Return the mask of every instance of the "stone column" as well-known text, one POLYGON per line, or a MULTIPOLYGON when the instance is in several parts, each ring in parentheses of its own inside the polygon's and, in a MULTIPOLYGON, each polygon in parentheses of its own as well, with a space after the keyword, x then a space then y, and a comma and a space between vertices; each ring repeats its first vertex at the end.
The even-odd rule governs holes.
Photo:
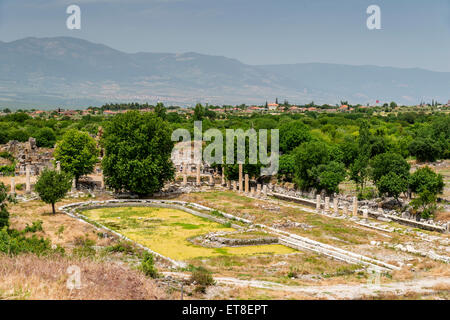
POLYGON ((378 213, 382 215, 384 214, 384 210, 383 210, 382 206, 378 206, 378 213))
POLYGON ((366 221, 368 218, 368 209, 363 209, 363 217, 366 221))
POLYGON ((225 176, 224 167, 222 167, 222 177, 221 175, 222 181, 221 180, 222 186, 225 186, 226 185, 225 176))
POLYGON ((31 193, 31 176, 30 178, 31 173, 30 170, 30 166, 28 165, 26 165, 26 193, 29 194, 31 193))
POLYGON ((339 211, 338 210, 338 200, 336 196, 333 200, 333 210, 335 215, 338 215, 339 211))
POLYGON ((264 196, 267 197, 267 185, 263 185, 262 190, 264 196))
POLYGON ((249 175, 247 174, 245 174, 245 193, 249 193, 249 175))
POLYGON ((56 171, 60 172, 61 170, 61 165, 60 161, 57 161, 56 164, 56 171))
POLYGON ((329 206, 329 202, 330 198, 329 197, 325 197, 325 201, 324 210, 327 214, 328 213, 330 208, 329 206))
POLYGON ((252 187, 251 190, 251 196, 256 196, 256 187, 252 187))
POLYGON ((256 196, 259 197, 260 197, 261 193, 261 184, 257 184, 256 191, 256 196))
POLYGON ((243 165, 241 164, 239 164, 239 182, 238 180, 239 186, 239 192, 242 193, 243 191, 243 165))
POLYGON ((187 163, 184 163, 183 166, 183 181, 182 185, 185 186, 187 185, 187 163))
POLYGON ((236 191, 237 190, 236 181, 234 180, 233 179, 232 184, 233 191, 236 191))
POLYGON ((353 207, 352 214, 355 218, 357 216, 358 212, 358 207, 357 198, 355 197, 353 197, 353 207))
POLYGON ((346 215, 348 214, 348 207, 346 203, 343 208, 343 214, 346 215))
POLYGON ((231 180, 228 180, 227 182, 227 186, 228 190, 231 190, 232 189, 232 185, 231 180))
POLYGON ((11 190, 11 194, 14 195, 15 193, 15 178, 13 178, 15 177, 11 178, 11 186, 10 184, 11 190))
POLYGON ((72 191, 76 191, 77 190, 76 185, 76 179, 74 178, 72 182, 72 191))
POLYGON ((103 174, 102 173, 101 180, 101 190, 105 190, 105 183, 103 174))
POLYGON ((200 173, 201 165, 199 162, 197 165, 196 176, 196 180, 197 186, 200 186, 201 184, 201 177, 200 173))
POLYGON ((212 173, 209 177, 209 184, 212 186, 214 186, 215 182, 214 181, 214 176, 212 173))
POLYGON ((321 206, 321 199, 320 195, 317 195, 316 198, 316 209, 319 213, 320 212, 321 206))

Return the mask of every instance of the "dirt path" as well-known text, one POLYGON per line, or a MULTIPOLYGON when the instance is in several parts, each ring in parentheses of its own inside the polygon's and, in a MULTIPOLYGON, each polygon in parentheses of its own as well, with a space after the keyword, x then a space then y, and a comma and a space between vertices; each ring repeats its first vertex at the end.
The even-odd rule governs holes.
MULTIPOLYGON (((273 282, 253 280, 244 280, 226 277, 216 277, 215 280, 217 284, 244 287, 250 287, 271 290, 308 294, 315 298, 336 299, 357 299, 366 296, 376 296, 382 293, 388 293, 398 295, 403 295, 408 292, 423 293, 434 293, 433 287, 437 286, 442 287, 450 287, 450 277, 436 278, 425 278, 402 282, 397 282, 375 285, 377 284, 366 284, 348 285, 344 284, 324 286, 289 286, 273 282)), ((164 275, 176 278, 189 279, 189 274, 170 272, 166 272, 164 275)))

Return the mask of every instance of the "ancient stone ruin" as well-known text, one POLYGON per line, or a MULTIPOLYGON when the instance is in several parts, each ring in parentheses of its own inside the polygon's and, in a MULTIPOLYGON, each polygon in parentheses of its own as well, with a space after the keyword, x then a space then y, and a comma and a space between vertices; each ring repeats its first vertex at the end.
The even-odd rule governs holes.
POLYGON ((28 164, 31 175, 39 175, 42 170, 53 166, 52 159, 53 161, 53 150, 45 148, 38 148, 36 144, 36 140, 33 138, 29 138, 28 142, 20 142, 15 140, 11 141, 4 145, 0 146, 0 152, 9 152, 17 159, 16 172, 17 175, 25 175, 27 166, 28 164))

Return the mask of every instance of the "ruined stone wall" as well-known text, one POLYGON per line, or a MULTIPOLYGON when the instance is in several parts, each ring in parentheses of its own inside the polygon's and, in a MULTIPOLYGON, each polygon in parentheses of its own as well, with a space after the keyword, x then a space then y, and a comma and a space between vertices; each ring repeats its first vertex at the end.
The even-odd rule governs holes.
POLYGON ((36 140, 33 138, 31 138, 26 142, 11 141, 4 145, 0 146, 0 152, 4 152, 3 151, 11 153, 17 160, 16 170, 16 174, 21 175, 26 175, 26 166, 30 164, 31 175, 39 175, 44 168, 49 168, 53 167, 53 149, 42 148, 38 148, 36 144, 36 140))

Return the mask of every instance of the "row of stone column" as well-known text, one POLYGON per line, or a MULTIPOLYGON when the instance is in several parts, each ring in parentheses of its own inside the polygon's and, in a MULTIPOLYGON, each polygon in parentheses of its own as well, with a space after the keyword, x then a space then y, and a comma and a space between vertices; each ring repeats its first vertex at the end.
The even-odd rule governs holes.
POLYGON ((254 196, 259 197, 260 197, 262 193, 264 196, 267 196, 267 185, 257 184, 256 187, 251 187, 250 189, 248 179, 245 179, 244 182, 239 183, 239 181, 237 181, 233 180, 233 181, 229 180, 227 183, 227 186, 229 190, 237 191, 238 192, 243 193, 254 196))
MULTIPOLYGON (((352 211, 352 216, 357 216, 358 214, 358 205, 357 198, 353 196, 353 203, 351 207, 352 211)), ((325 197, 324 205, 323 208, 323 212, 327 213, 331 212, 330 207, 330 197, 325 197)), ((334 215, 339 215, 339 202, 337 198, 333 198, 333 211, 334 215)), ((321 199, 320 195, 316 195, 316 211, 319 212, 321 211, 322 205, 321 199)), ((349 207, 351 206, 344 205, 343 208, 343 215, 348 215, 349 207)), ((363 210, 363 216, 364 218, 368 218, 368 210, 364 209, 366 210, 363 210)))

